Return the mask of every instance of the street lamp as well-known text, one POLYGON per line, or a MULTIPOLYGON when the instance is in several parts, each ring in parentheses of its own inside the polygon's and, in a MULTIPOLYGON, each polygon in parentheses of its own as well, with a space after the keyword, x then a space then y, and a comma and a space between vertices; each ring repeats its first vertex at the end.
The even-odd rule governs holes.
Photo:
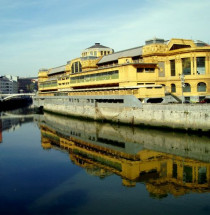
POLYGON ((181 84, 182 98, 182 105, 184 102, 183 89, 185 86, 185 82, 184 84, 185 78, 184 74, 179 74, 180 80, 181 80, 181 84))

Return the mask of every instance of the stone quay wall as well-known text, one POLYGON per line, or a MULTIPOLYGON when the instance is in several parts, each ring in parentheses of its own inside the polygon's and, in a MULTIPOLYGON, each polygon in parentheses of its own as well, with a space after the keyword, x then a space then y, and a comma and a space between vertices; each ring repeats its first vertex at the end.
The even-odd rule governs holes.
POLYGON ((121 103, 119 98, 117 103, 107 103, 107 101, 94 99, 88 99, 84 97, 76 98, 62 97, 54 98, 56 97, 46 98, 35 98, 34 105, 38 107, 43 107, 44 110, 52 112, 63 115, 68 115, 76 117, 89 118, 96 120, 103 121, 108 121, 118 123, 122 123, 136 125, 142 125, 158 127, 166 127, 174 129, 188 130, 192 130, 210 132, 210 104, 143 104, 139 101, 134 99, 135 98, 124 97, 124 103, 121 103))

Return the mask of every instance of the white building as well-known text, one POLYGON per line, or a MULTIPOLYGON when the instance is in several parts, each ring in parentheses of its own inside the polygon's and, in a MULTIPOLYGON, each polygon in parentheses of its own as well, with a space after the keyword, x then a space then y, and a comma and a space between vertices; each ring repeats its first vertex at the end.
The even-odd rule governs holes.
POLYGON ((7 94, 19 93, 18 92, 18 78, 19 77, 10 75, 6 75, 4 76, 0 76, 0 93, 7 94))

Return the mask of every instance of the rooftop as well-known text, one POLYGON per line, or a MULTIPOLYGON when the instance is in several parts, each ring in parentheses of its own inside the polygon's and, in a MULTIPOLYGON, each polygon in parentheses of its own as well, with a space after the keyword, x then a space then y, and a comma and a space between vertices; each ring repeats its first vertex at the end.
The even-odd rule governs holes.
POLYGON ((104 46, 99 43, 94 43, 96 44, 86 49, 99 48, 110 48, 105 46, 104 46))
POLYGON ((50 69, 48 74, 51 75, 56 73, 60 73, 65 71, 65 65, 61 66, 53 68, 50 69))
POLYGON ((137 47, 121 51, 113 53, 114 54, 110 54, 105 56, 103 56, 103 58, 97 63, 100 64, 112 61, 117 61, 119 58, 124 57, 130 57, 141 56, 142 54, 142 46, 138 47, 137 47))

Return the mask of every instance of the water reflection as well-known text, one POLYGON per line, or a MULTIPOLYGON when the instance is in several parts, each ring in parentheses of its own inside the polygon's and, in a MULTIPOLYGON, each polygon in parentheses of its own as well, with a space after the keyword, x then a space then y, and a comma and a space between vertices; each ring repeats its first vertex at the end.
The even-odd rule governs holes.
POLYGON ((180 133, 166 132, 154 130, 148 130, 137 128, 92 122, 84 121, 57 116, 46 113, 43 115, 39 115, 35 117, 41 131, 41 143, 43 148, 47 150, 52 149, 68 151, 71 161, 75 164, 85 169, 89 174, 103 178, 113 174, 121 176, 123 185, 129 187, 136 186, 136 183, 145 183, 147 189, 151 196, 155 198, 161 198, 165 197, 169 194, 176 196, 180 196, 190 192, 201 193, 210 192, 210 139, 207 137, 202 137, 180 133))
POLYGON ((34 118, 34 112, 32 108, 28 107, 28 108, 17 109, 12 111, 2 112, 0 112, 0 143, 4 142, 3 141, 3 137, 2 132, 5 131, 13 131, 21 127, 22 124, 32 122, 34 118))

